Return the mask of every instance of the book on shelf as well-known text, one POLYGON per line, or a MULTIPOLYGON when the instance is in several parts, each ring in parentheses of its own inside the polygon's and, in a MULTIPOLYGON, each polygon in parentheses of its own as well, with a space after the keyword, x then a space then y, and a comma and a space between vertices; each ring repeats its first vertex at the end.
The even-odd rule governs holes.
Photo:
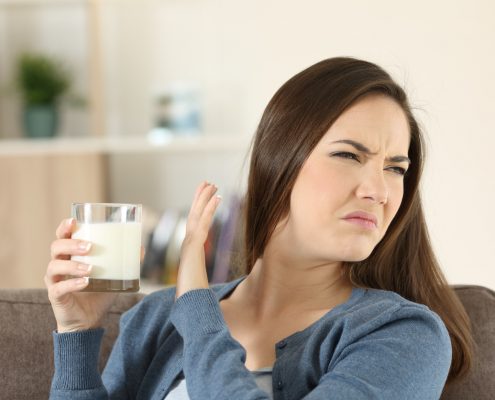
POLYGON ((170 209, 164 212, 153 230, 150 234, 147 240, 145 255, 141 271, 141 276, 153 283, 161 283, 163 279, 162 279, 164 263, 166 257, 166 253, 173 235, 178 223, 180 216, 178 210, 170 209))
POLYGON ((186 231, 187 215, 182 214, 179 218, 173 234, 166 250, 163 265, 162 283, 168 285, 175 285, 177 281, 177 276, 179 264, 181 246, 184 239, 186 231))
MULTIPOLYGON (((182 243, 185 237, 188 212, 180 212, 176 210, 166 210, 147 240, 147 246, 141 276, 150 282, 158 284, 171 285, 176 284, 182 243)), ((205 260, 208 279, 210 283, 219 283, 226 282, 231 276, 231 269, 232 255, 234 251, 235 239, 238 235, 241 201, 238 195, 230 195, 221 213, 215 216, 210 228, 204 247, 205 251, 205 260)))

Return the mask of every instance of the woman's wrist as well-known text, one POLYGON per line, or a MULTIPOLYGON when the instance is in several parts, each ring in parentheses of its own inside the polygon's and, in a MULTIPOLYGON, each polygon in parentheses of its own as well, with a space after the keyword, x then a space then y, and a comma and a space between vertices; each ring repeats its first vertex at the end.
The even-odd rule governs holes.
POLYGON ((71 333, 80 332, 84 331, 98 329, 102 327, 100 325, 90 326, 68 326, 58 325, 57 323, 57 328, 56 332, 60 334, 65 333, 71 333))

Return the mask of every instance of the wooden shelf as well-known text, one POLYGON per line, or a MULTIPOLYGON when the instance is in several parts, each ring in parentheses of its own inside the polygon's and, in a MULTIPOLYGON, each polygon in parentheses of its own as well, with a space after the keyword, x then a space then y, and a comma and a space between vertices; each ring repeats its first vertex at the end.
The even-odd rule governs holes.
POLYGON ((197 136, 175 136, 163 142, 155 143, 143 137, 118 137, 112 138, 108 137, 96 138, 64 138, 42 139, 8 139, 0 140, 0 156, 54 155, 59 154, 65 154, 98 153, 102 154, 145 153, 155 152, 164 153, 204 152, 227 151, 248 149, 251 138, 243 135, 199 135, 197 136))

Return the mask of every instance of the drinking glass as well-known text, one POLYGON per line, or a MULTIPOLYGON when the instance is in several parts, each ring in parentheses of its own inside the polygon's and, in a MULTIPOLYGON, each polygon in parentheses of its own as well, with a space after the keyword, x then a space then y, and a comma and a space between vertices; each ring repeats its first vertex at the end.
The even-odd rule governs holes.
POLYGON ((93 266, 89 278, 89 285, 82 291, 89 292, 135 292, 139 291, 142 218, 142 206, 138 204, 94 203, 73 203, 71 215, 76 221, 77 225, 72 238, 91 242, 92 246, 87 254, 83 256, 71 256, 72 260, 93 266))

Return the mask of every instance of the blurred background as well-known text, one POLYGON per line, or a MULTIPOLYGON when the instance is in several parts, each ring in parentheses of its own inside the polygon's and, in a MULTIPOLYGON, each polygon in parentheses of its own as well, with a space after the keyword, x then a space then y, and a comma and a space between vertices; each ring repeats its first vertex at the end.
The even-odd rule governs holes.
POLYGON ((488 0, 427 1, 351 0, 344 2, 321 0, 292 1, 283 0, 0 0, 0 287, 41 287, 55 230, 61 219, 70 216, 70 202, 133 202, 144 204, 143 243, 148 249, 142 272, 147 281, 159 285, 173 282, 178 250, 184 230, 184 219, 197 184, 205 179, 217 183, 225 200, 219 210, 206 248, 211 281, 229 280, 229 266, 236 262, 238 208, 245 186, 250 141, 267 102, 282 83, 301 70, 322 59, 337 56, 354 56, 380 64, 404 87, 427 136, 428 154, 422 190, 428 224, 435 249, 449 283, 478 284, 495 289, 495 228, 493 167, 495 91, 495 23, 495 3, 488 0))

